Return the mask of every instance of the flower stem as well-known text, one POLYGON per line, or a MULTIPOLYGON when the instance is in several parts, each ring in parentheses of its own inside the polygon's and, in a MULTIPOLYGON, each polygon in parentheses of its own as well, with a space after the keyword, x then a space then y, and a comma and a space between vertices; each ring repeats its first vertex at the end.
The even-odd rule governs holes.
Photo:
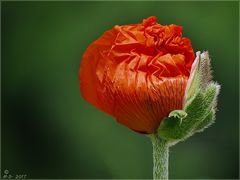
POLYGON ((154 180, 158 179, 167 180, 168 178, 168 168, 169 150, 169 146, 166 141, 162 139, 156 134, 151 134, 150 136, 153 146, 153 178, 154 180))

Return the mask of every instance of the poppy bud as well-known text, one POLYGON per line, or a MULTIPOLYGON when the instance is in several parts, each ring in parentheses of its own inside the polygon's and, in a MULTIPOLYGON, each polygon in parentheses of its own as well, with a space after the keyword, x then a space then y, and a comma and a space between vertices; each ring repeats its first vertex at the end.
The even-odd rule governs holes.
POLYGON ((111 30, 107 31, 89 46, 82 57, 79 76, 82 96, 92 105, 116 118, 118 122, 135 131, 141 133, 149 134, 153 144, 153 179, 168 179, 168 154, 170 145, 176 144, 178 142, 184 140, 195 133, 200 132, 214 122, 217 102, 217 96, 219 93, 220 85, 212 81, 210 61, 208 52, 196 52, 196 58, 189 39, 182 36, 182 27, 175 25, 164 26, 157 23, 157 18, 153 16, 146 19, 141 23, 128 25, 114 26, 111 30))

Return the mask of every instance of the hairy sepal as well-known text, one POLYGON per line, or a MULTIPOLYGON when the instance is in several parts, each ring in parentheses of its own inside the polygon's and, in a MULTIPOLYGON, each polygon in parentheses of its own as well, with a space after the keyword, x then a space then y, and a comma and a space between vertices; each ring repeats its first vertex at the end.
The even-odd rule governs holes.
POLYGON ((217 102, 217 98, 220 89, 220 85, 212 81, 212 74, 210 62, 210 59, 207 52, 202 53, 198 52, 196 54, 196 58, 192 66, 190 75, 185 92, 183 103, 183 110, 175 110, 169 113, 169 116, 162 121, 158 129, 158 133, 161 138, 168 141, 170 145, 176 144, 177 142, 182 141, 186 139, 195 133, 202 131, 213 123, 215 119, 216 108, 217 102))
POLYGON ((196 54, 196 58, 192 66, 189 79, 187 85, 185 92, 183 104, 183 106, 191 100, 191 98, 193 98, 197 91, 206 89, 206 88, 208 85, 212 80, 212 73, 209 55, 207 51, 202 52, 204 53, 197 52, 196 54))
POLYGON ((216 83, 210 83, 203 89, 198 89, 193 96, 186 103, 183 110, 175 110, 170 113, 168 118, 165 118, 160 125, 158 132, 160 137, 168 141, 172 144, 179 142, 177 141, 182 141, 192 135, 196 132, 200 132, 204 129, 208 127, 214 122, 215 116, 217 96, 219 93, 220 86, 216 83))

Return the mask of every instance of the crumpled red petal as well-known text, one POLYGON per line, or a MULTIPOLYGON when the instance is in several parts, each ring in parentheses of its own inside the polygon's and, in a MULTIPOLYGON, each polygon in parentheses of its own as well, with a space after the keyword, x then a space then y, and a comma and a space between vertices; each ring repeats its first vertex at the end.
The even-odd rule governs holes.
POLYGON ((114 26, 112 30, 107 31, 87 48, 82 58, 79 75, 81 92, 83 97, 89 102, 103 111, 115 117, 121 123, 137 132, 148 133, 154 132, 163 118, 167 116, 170 111, 182 108, 182 103, 187 80, 189 76, 190 70, 195 57, 190 40, 182 37, 182 27, 174 25, 164 26, 156 23, 156 18, 154 16, 144 20, 142 24, 137 24, 118 26, 114 26))

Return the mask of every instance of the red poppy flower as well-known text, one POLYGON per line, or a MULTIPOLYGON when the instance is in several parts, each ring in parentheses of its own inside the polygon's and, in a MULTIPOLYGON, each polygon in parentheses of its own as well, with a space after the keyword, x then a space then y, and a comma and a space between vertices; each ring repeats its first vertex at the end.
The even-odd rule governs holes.
POLYGON ((135 131, 148 134, 154 132, 158 127, 161 121, 172 111, 178 109, 182 109, 185 90, 187 82, 195 55, 189 39, 182 37, 182 26, 172 25, 165 26, 161 25, 156 22, 156 16, 145 18, 141 24, 124 25, 120 26, 116 25, 111 30, 107 31, 87 48, 82 58, 79 75, 81 92, 83 97, 94 106, 116 118, 117 121, 135 131))

